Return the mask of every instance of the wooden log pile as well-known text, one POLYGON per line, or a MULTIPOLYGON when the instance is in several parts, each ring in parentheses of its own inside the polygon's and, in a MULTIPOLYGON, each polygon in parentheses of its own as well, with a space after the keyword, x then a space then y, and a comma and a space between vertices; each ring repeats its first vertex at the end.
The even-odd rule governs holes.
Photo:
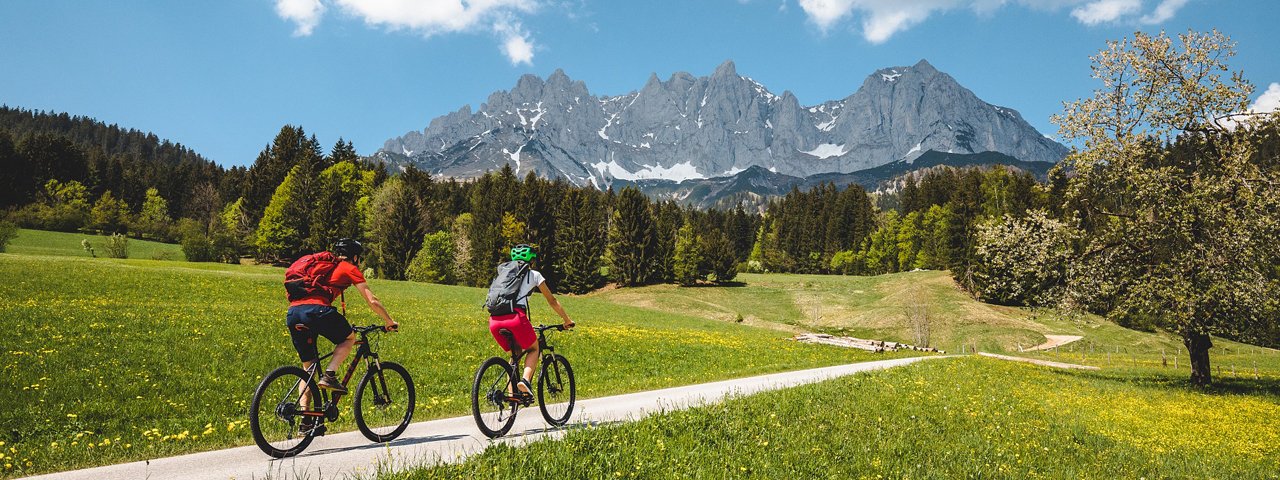
POLYGON ((822 344, 859 349, 878 353, 888 351, 908 350, 912 351, 946 353, 944 351, 929 347, 920 347, 908 344, 878 340, 861 339, 852 337, 836 336, 818 333, 797 334, 793 339, 800 342, 822 344))

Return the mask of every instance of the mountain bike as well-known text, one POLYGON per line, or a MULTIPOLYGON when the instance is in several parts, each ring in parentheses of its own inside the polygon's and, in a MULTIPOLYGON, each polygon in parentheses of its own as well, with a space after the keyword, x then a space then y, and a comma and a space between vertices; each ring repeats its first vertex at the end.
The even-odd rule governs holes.
MULTIPOLYGON (((504 336, 511 347, 511 361, 495 356, 484 361, 475 375, 471 397, 473 416, 481 432, 489 438, 495 438, 506 434, 512 426, 520 408, 531 406, 534 401, 533 394, 520 392, 516 384, 522 377, 518 369, 523 369, 521 359, 527 353, 518 346, 511 331, 502 328, 498 333, 504 336)), ((537 380, 536 398, 543 417, 552 426, 564 426, 568 421, 574 408, 576 393, 574 375, 568 360, 561 355, 554 353, 554 346, 547 342, 548 331, 565 331, 563 325, 540 325, 535 327, 541 352, 541 370, 537 380)))
MULTIPOLYGON (((318 388, 317 383, 324 360, 332 356, 332 352, 312 362, 308 370, 294 365, 277 368, 266 376, 255 391, 250 408, 250 426, 255 442, 264 453, 276 458, 290 457, 302 452, 315 438, 326 433, 325 423, 335 421, 339 416, 338 404, 344 394, 318 388)), ((360 364, 366 364, 366 372, 354 390, 354 416, 356 425, 365 437, 374 442, 387 442, 396 438, 406 429, 413 415, 415 403, 414 383, 406 369, 398 364, 381 360, 369 341, 371 334, 387 331, 382 325, 352 328, 358 335, 356 352, 341 382, 347 386, 360 364)))

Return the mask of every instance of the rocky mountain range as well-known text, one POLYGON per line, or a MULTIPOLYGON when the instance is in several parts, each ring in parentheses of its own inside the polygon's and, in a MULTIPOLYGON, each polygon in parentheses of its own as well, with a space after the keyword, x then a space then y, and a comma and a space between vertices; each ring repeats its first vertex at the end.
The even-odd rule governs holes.
POLYGON ((856 183, 868 183, 877 170, 900 171, 932 151, 934 160, 950 158, 972 163, 978 154, 997 153, 980 158, 1048 165, 1066 156, 1067 148, 1043 136, 1013 109, 989 104, 923 59, 913 66, 880 69, 867 77, 856 92, 843 99, 803 107, 789 90, 777 95, 753 79, 739 75, 730 60, 705 78, 678 71, 665 81, 652 74, 642 89, 620 96, 597 96, 559 69, 545 80, 531 74, 521 77, 513 90, 495 92, 475 111, 469 106, 431 121, 427 128, 388 140, 375 156, 395 166, 412 165, 435 174, 469 179, 509 163, 521 175, 532 171, 544 177, 562 177, 575 184, 605 188, 619 182, 668 191, 681 182, 735 177, 753 171, 751 181, 779 186, 819 175, 838 180, 841 174, 865 172, 856 183))

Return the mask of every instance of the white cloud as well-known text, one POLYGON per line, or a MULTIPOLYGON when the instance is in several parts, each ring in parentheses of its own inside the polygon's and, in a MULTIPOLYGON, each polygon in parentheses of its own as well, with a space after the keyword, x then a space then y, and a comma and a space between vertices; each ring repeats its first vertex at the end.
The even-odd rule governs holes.
POLYGON ((1252 114, 1263 114, 1273 112, 1280 110, 1280 83, 1272 82, 1266 91, 1261 94, 1243 113, 1229 115, 1222 119, 1218 119, 1213 122, 1228 129, 1235 129, 1241 124, 1246 124, 1258 119, 1258 115, 1249 115, 1252 114))
POLYGON ((280 18, 296 23, 295 36, 309 36, 318 24, 325 10, 325 6, 318 0, 277 0, 275 9, 280 18))
POLYGON ((1249 111, 1259 113, 1272 112, 1280 109, 1280 83, 1273 82, 1265 92, 1249 107, 1249 111))
POLYGON ((495 25, 494 29, 498 34, 504 38, 501 49, 508 58, 512 65, 518 65, 523 64, 528 65, 532 64, 534 46, 531 42, 527 33, 525 33, 519 24, 511 24, 501 23, 495 25))
POLYGON ((799 0, 799 6, 818 27, 825 32, 845 18, 860 13, 863 18, 861 24, 863 37, 871 43, 883 43, 896 34, 924 21, 934 12, 947 10, 971 4, 989 5, 993 0, 799 0))
POLYGON ((799 5, 813 22, 821 29, 825 31, 842 19, 850 14, 856 6, 855 0, 799 0, 799 5))
MULTIPOLYGON (((534 43, 529 33, 523 30, 517 20, 519 15, 533 13, 540 5, 540 0, 323 0, 327 3, 338 6, 343 13, 363 20, 369 27, 381 27, 392 31, 407 30, 428 37, 442 34, 488 32, 498 37, 502 50, 513 64, 532 64, 534 43)), ((309 35, 325 12, 325 5, 319 0, 276 0, 276 11, 283 18, 298 24, 297 35, 309 35)))
POLYGON ((1079 21, 1087 25, 1094 25, 1116 21, 1125 16, 1133 14, 1141 9, 1141 0, 1096 0, 1086 5, 1073 9, 1071 15, 1079 21))
POLYGON ((1140 22, 1144 24, 1160 24, 1174 17, 1179 9, 1181 9, 1189 0, 1164 0, 1150 13, 1141 18, 1140 22))
POLYGON ((933 10, 941 7, 925 5, 908 6, 904 5, 894 8, 873 9, 862 24, 864 38, 873 43, 879 44, 886 41, 895 34, 911 27, 925 20, 933 10))
POLYGON ((495 19, 509 17, 518 13, 530 13, 538 7, 534 0, 473 0, 465 2, 461 0, 334 0, 345 12, 361 18, 370 26, 383 26, 393 30, 402 29, 414 30, 428 36, 439 34, 471 31, 489 24, 495 19))
POLYGON ((1158 24, 1173 18, 1189 0, 1160 0, 1153 10, 1144 14, 1144 0, 798 0, 798 4, 810 21, 825 33, 850 18, 860 22, 862 36, 871 43, 883 43, 895 35, 925 21, 934 14, 959 9, 968 9, 980 16, 994 15, 999 10, 1010 5, 1041 11, 1057 12, 1067 8, 1075 20, 1089 26, 1115 22, 1158 24))

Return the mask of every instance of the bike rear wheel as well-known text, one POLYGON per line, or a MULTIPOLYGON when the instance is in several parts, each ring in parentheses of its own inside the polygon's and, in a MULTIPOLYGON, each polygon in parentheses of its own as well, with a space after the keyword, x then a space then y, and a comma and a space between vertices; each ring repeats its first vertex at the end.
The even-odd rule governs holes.
POLYGON ((509 393, 515 380, 509 363, 500 357, 491 357, 481 365, 474 379, 471 397, 473 416, 481 432, 489 438, 495 438, 506 434, 512 427, 520 404, 509 401, 509 393))
POLYGON ((302 396, 305 392, 310 392, 309 405, 316 405, 323 401, 320 392, 307 372, 296 366, 279 367, 267 375, 257 388, 252 399, 249 415, 250 426, 255 442, 264 453, 276 458, 283 458, 296 455, 305 449, 314 439, 309 430, 323 421, 323 417, 307 416, 301 414, 307 405, 303 405, 302 396))
POLYGON ((538 383, 538 397, 540 410, 545 420, 551 425, 562 426, 568 422, 574 408, 576 396, 576 386, 572 369, 566 358, 557 354, 544 356, 542 368, 538 383))
POLYGON ((356 423, 363 435, 373 442, 387 442, 396 438, 405 431, 411 420, 415 404, 415 389, 411 378, 404 366, 391 362, 380 362, 380 368, 371 368, 360 381, 354 395, 354 414, 356 423))

